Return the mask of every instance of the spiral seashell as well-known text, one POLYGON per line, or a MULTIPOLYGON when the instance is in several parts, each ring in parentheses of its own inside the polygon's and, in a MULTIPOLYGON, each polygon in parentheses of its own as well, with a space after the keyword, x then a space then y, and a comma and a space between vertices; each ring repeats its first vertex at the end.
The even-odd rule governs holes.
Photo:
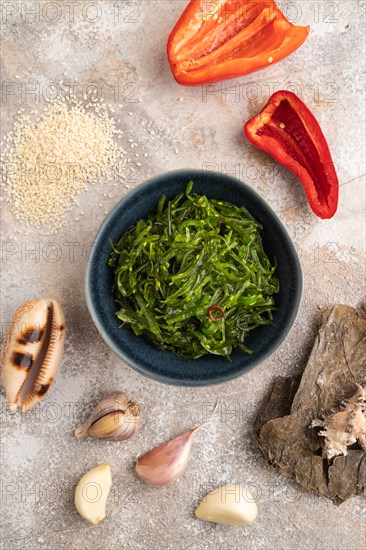
POLYGON ((54 299, 42 299, 35 301, 27 301, 16 310, 5 336, 0 358, 2 380, 5 388, 7 400, 11 411, 15 411, 18 407, 26 411, 30 409, 43 398, 51 386, 59 366, 63 350, 65 335, 65 320, 61 305, 54 299))

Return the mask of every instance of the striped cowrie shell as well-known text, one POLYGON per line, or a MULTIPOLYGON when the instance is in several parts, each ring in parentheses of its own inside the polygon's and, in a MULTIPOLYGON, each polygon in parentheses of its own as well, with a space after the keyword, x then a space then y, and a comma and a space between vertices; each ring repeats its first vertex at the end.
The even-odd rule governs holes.
POLYGON ((23 412, 29 410, 44 397, 53 382, 61 360, 65 336, 65 320, 63 311, 60 304, 56 300, 50 299, 40 299, 26 302, 17 309, 10 323, 5 336, 0 358, 2 378, 10 411, 15 411, 19 406, 23 412))

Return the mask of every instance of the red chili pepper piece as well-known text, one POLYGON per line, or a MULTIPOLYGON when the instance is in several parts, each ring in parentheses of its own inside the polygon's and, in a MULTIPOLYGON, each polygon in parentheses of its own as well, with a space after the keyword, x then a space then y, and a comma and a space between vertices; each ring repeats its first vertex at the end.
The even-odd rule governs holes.
POLYGON ((225 312, 223 308, 218 305, 213 305, 208 308, 208 314, 209 318, 213 321, 218 321, 225 317, 225 312), (217 315, 212 315, 212 313, 219 310, 220 314, 221 315, 215 316, 217 315))
POLYGON ((247 122, 244 127, 244 132, 249 141, 254 145, 270 155, 281 164, 293 172, 300 180, 306 193, 310 206, 315 214, 322 219, 331 218, 337 210, 339 185, 336 173, 327 142, 317 121, 309 109, 294 93, 287 91, 278 91, 271 96, 267 104, 262 111, 247 122))
POLYGON ((199 85, 244 75, 256 71, 283 59, 295 51, 306 39, 309 33, 310 27, 295 26, 288 21, 273 0, 191 0, 176 24, 168 39, 167 50, 169 62, 175 79, 182 85, 199 85))

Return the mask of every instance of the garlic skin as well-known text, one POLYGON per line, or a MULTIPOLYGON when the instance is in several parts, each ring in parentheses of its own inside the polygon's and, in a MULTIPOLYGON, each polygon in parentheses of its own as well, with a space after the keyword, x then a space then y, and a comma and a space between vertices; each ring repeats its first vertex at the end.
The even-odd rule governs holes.
POLYGON ((184 473, 190 457, 193 439, 193 437, 203 426, 203 424, 151 450, 137 459, 136 468, 136 474, 147 483, 160 486, 170 485, 184 473))
POLYGON ((248 525, 254 522, 258 515, 258 509, 254 500, 246 486, 237 482, 236 484, 227 484, 219 487, 209 493, 202 501, 195 511, 196 517, 201 520, 226 525, 239 526, 248 525))
POLYGON ((112 441, 120 441, 129 439, 137 432, 141 424, 141 410, 139 405, 124 393, 116 391, 104 397, 93 410, 89 418, 85 423, 75 430, 75 436, 78 438, 90 437, 112 441))
POLYGON ((106 503, 112 485, 111 470, 109 464, 102 464, 85 473, 80 480, 76 488, 74 501, 77 510, 82 517, 94 525, 100 523, 106 516, 106 503))
POLYGON ((12 412, 20 407, 22 411, 28 411, 42 399, 49 389, 56 375, 61 360, 65 337, 65 318, 61 306, 56 300, 50 299, 26 301, 19 307, 14 314, 5 336, 0 358, 2 380, 5 388, 7 401, 12 412))

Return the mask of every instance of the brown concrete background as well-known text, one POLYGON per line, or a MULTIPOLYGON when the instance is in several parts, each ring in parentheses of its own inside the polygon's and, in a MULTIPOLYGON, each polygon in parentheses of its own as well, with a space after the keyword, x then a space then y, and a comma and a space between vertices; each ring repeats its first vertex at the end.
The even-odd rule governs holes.
POLYGON ((359 496, 338 507, 326 500, 308 494, 267 466, 257 447, 252 428, 254 415, 273 378, 279 375, 290 375, 302 372, 324 309, 337 302, 360 305, 364 294, 364 197, 365 148, 364 67, 364 2, 349 0, 282 3, 291 21, 312 25, 310 37, 300 50, 281 63, 260 72, 208 88, 185 89, 174 82, 165 55, 166 38, 186 3, 181 1, 140 1, 54 2, 2 1, 2 78, 1 121, 3 135, 10 130, 20 107, 28 111, 45 106, 52 85, 62 80, 72 82, 78 95, 86 86, 95 85, 114 107, 129 160, 123 184, 106 183, 80 197, 80 208, 70 213, 70 224, 56 236, 44 237, 16 222, 2 196, 2 332, 19 303, 34 297, 53 297, 61 301, 66 312, 68 333, 61 369, 52 390, 38 408, 26 415, 9 416, 1 393, 1 475, 2 549, 161 549, 214 549, 357 550, 365 547, 365 499, 359 496), (219 387, 194 389, 164 386, 138 375, 112 354, 94 329, 84 301, 83 278, 87 250, 106 212, 132 187, 151 176, 177 167, 210 168, 235 175, 253 186, 281 217, 300 253, 306 279, 302 309, 290 335, 277 353, 246 376, 219 387), (321 221, 311 213, 298 180, 263 153, 252 148, 242 136, 242 124, 264 105, 272 91, 287 87, 300 94, 316 115, 327 137, 337 168, 341 186, 339 210, 333 220, 321 221), (134 476, 132 466, 137 455, 206 419, 217 398, 218 406, 211 424, 196 437, 191 461, 183 478, 171 488, 150 488, 134 476), (72 433, 102 396, 113 389, 124 389, 143 406, 143 425, 138 436, 129 442, 113 443, 73 439, 72 433), (249 483, 261 509, 258 521, 248 528, 232 528, 202 523, 193 517, 194 508, 208 491, 225 482, 249 483), (87 525, 73 507, 73 488, 83 472, 103 461, 111 464, 114 483, 106 520, 97 527, 87 525), (74 221, 82 208, 86 213, 78 223, 74 221))

